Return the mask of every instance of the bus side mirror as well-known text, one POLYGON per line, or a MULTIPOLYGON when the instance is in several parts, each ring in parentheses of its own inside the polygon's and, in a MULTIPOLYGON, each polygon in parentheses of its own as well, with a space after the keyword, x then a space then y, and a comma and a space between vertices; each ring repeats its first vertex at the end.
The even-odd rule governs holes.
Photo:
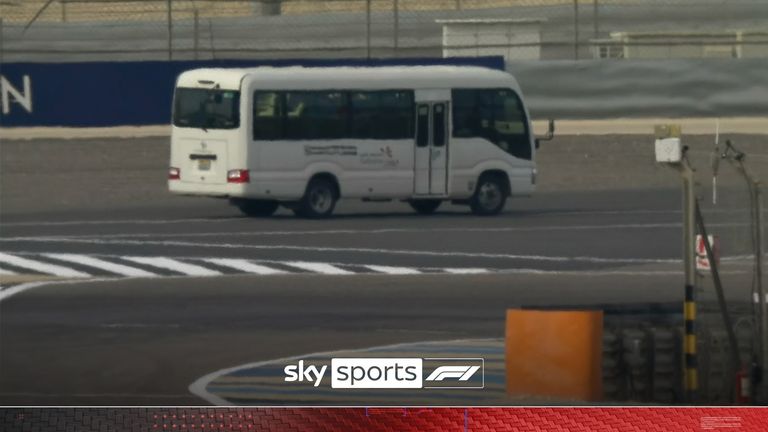
POLYGON ((553 139, 555 130, 555 120, 550 118, 548 121, 548 130, 545 136, 540 138, 536 138, 535 141, 536 148, 538 149, 540 146, 541 141, 549 141, 553 139))

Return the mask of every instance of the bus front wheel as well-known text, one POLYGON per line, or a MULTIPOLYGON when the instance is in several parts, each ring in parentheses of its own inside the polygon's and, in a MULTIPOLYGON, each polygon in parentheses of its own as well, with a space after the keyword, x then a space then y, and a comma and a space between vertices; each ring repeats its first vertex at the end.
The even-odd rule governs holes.
POLYGON ((474 214, 484 216, 495 215, 501 212, 505 205, 507 197, 506 186, 500 176, 491 174, 484 174, 479 180, 474 194, 470 200, 470 208, 474 214))
POLYGON ((274 214, 278 207, 278 202, 270 200, 256 200, 238 199, 230 201, 233 205, 237 206, 242 213, 248 216, 262 217, 274 214))
POLYGON ((324 178, 314 178, 308 185, 303 197, 294 211, 298 216, 317 219, 329 217, 333 212, 337 199, 337 194, 335 186, 332 182, 324 178))
POLYGON ((409 201, 410 206, 414 209, 417 213, 426 215, 434 213, 441 204, 441 200, 425 199, 419 199, 415 200, 409 201))

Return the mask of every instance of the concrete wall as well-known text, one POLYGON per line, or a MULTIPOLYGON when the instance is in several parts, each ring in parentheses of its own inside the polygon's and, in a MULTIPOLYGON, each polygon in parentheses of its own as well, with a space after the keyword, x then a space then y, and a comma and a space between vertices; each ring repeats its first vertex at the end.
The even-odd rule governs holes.
POLYGON ((552 117, 559 118, 673 117, 712 117, 765 116, 768 112, 768 59, 692 59, 688 60, 600 60, 578 61, 507 61, 507 69, 519 80, 534 118, 552 117))

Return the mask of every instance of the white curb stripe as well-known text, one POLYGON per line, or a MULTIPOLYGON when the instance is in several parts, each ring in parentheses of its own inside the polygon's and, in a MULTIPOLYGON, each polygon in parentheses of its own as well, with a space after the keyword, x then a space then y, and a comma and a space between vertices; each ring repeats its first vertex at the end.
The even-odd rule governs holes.
POLYGON ((43 256, 96 268, 120 275, 132 277, 157 277, 160 275, 140 269, 120 264, 110 262, 89 256, 74 254, 64 254, 50 253, 43 256))
POLYGON ((366 265, 365 267, 374 271, 387 274, 401 275, 416 274, 423 274, 418 270, 413 268, 403 267, 382 266, 376 265, 366 265))
POLYGON ((354 273, 329 264, 310 262, 292 261, 283 263, 290 266, 323 274, 342 275, 350 275, 354 273))
POLYGON ((445 272, 453 274, 480 274, 489 273, 488 269, 478 268, 444 268, 445 272))
POLYGON ((287 272, 262 265, 256 264, 244 259, 218 259, 213 258, 209 259, 204 259, 204 261, 218 265, 231 268, 248 273, 261 275, 282 274, 287 274, 287 272))
POLYGON ((215 276, 223 274, 220 272, 200 266, 186 263, 165 257, 120 257, 123 259, 135 262, 141 264, 149 265, 154 267, 166 269, 192 276, 215 276))
POLYGON ((92 275, 69 268, 42 262, 16 256, 0 252, 0 261, 1 261, 14 266, 26 268, 35 271, 48 274, 65 277, 89 277, 92 275))

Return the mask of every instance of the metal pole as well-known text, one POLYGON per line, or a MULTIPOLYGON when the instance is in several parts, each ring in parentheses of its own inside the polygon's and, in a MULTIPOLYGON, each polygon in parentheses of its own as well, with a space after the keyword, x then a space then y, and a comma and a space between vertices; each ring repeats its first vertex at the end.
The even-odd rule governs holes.
POLYGON ((172 46, 173 42, 172 40, 173 36, 172 31, 172 0, 167 0, 167 20, 168 42, 168 60, 171 61, 172 59, 172 46))
POLYGON ((683 182, 683 243, 685 274, 685 289, 684 316, 685 328, 684 345, 684 386, 687 401, 692 402, 696 400, 698 388, 697 349, 696 330, 696 295, 695 291, 696 287, 695 250, 695 232, 696 226, 695 209, 694 173, 686 157, 680 167, 680 171, 683 182))
POLYGON ((737 372, 742 368, 742 363, 738 346, 734 325, 727 308, 727 304, 723 289, 719 271, 719 265, 714 254, 713 247, 709 242, 708 234, 701 210, 697 200, 696 205, 696 220, 699 232, 703 241, 707 258, 710 264, 710 270, 712 277, 724 326, 727 334, 730 347, 730 357, 732 365, 731 377, 735 377, 737 372))
POLYGON ((211 17, 208 20, 209 35, 209 39, 211 54, 212 59, 215 60, 216 58, 214 36, 211 17))
POLYGON ((579 11, 578 0, 574 0, 573 5, 574 3, 574 60, 579 60, 579 51, 578 53, 579 45, 579 11))
MULTIPOLYGON (((759 181, 755 180, 753 183, 754 193, 756 243, 755 246, 755 262, 756 266, 755 275, 756 290, 760 306, 761 348, 761 371, 763 376, 761 385, 764 389, 768 389, 768 377, 765 376, 768 369, 768 299, 762 284, 762 267, 763 255, 762 248, 763 236, 762 213, 762 199, 759 181)), ((764 390, 763 395, 768 395, 764 390)))
POLYGON ((366 58, 369 59, 371 58, 371 0, 366 0, 366 58))
POLYGON ((0 66, 1 68, 3 63, 4 47, 3 23, 3 19, 1 16, 0 18, 0 66))
POLYGON ((199 12, 196 8, 194 11, 193 42, 194 59, 198 61, 199 38, 199 12))
POLYGON ((599 8, 598 4, 598 0, 594 0, 593 3, 593 38, 597 39, 599 36, 599 14, 598 10, 599 8))
POLYGON ((394 21, 393 42, 393 46, 396 54, 399 47, 399 0, 394 0, 393 9, 394 21))

